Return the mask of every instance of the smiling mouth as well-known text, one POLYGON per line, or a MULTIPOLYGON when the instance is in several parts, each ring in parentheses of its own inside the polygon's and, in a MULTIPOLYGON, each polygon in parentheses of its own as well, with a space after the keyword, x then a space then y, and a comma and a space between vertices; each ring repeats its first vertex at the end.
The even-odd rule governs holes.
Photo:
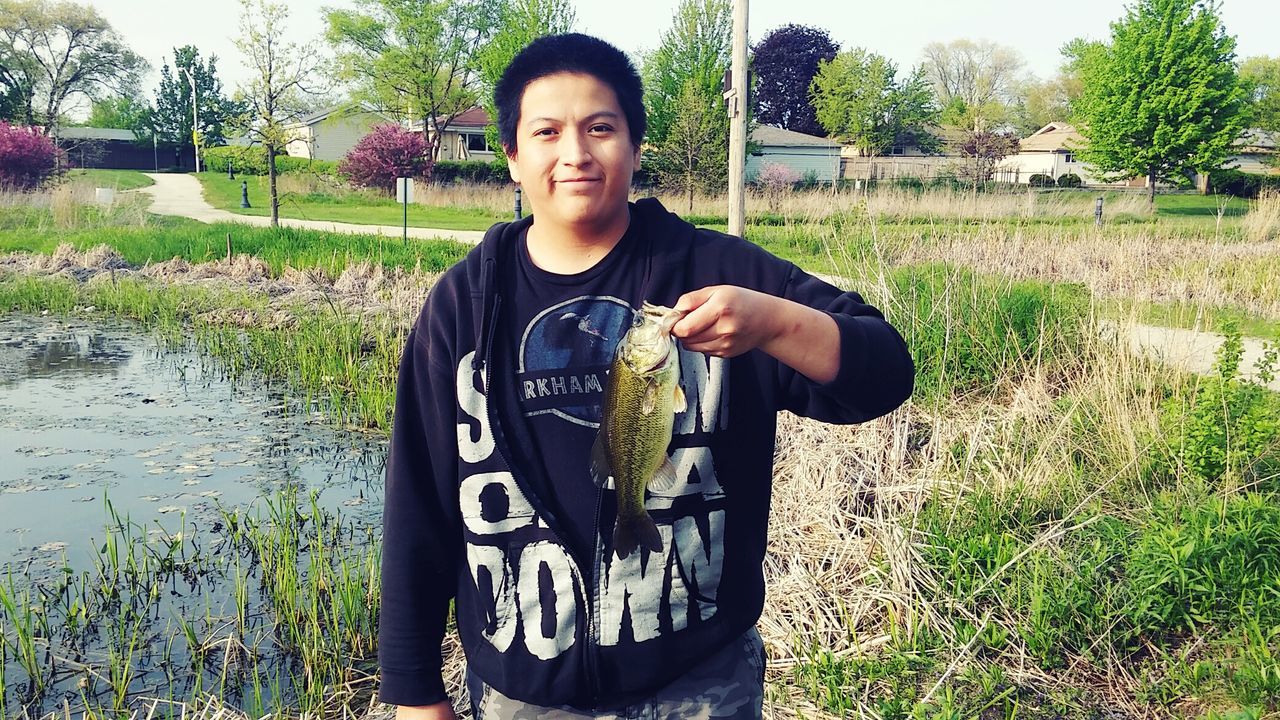
POLYGON ((595 182, 599 181, 599 178, 575 178, 573 179, 559 180, 558 183, 566 184, 573 183, 580 183, 595 182))

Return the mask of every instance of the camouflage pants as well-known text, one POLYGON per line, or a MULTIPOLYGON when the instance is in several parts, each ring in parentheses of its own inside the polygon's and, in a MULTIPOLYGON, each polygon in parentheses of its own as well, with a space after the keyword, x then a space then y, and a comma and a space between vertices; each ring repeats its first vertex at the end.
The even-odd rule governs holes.
POLYGON ((537 706, 507 698, 472 674, 466 673, 474 720, 699 720, 713 718, 730 718, 742 720, 757 720, 762 717, 764 673, 764 655, 762 639, 753 627, 741 637, 708 658, 684 676, 658 691, 646 700, 616 711, 594 713, 565 706, 557 707, 537 706))

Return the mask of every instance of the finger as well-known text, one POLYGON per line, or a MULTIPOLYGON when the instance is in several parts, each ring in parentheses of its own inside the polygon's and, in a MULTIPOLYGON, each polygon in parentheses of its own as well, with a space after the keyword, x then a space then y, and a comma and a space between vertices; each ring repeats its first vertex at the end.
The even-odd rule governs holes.
POLYGON ((717 290, 718 286, 708 286, 693 291, 687 292, 679 298, 674 308, 675 309, 687 314, 705 303, 717 290))
POLYGON ((682 339, 697 337, 706 334, 711 334, 719 316, 719 309, 714 303, 704 303, 686 315, 677 323, 673 326, 672 331, 673 336, 682 339))

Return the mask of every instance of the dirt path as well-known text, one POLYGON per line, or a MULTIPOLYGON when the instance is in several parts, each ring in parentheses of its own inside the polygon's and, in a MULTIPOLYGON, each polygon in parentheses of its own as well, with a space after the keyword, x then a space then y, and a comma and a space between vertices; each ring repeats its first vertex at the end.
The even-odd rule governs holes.
MULTIPOLYGON (((1122 328, 1127 331, 1131 351, 1201 375, 1206 375, 1212 372, 1216 352, 1225 339, 1219 334, 1193 330, 1136 324, 1126 326, 1108 322, 1103 329, 1114 332, 1122 328)), ((1243 341, 1242 376, 1255 380, 1255 362, 1263 355, 1264 340, 1245 337, 1243 341)), ((1280 376, 1267 384, 1270 389, 1280 391, 1280 376)))
MULTIPOLYGON (((271 225, 268 217, 239 214, 215 208, 204 200, 200 183, 196 178, 185 174, 145 173, 155 184, 135 191, 151 196, 151 213, 179 216, 207 223, 220 222, 233 222, 263 227, 271 225)), ((367 234, 400 237, 403 231, 400 226, 368 225, 326 221, 280 218, 281 226, 351 234, 367 234)), ((408 227, 408 237, 420 239, 449 239, 476 245, 483 237, 483 231, 471 231, 408 227)))

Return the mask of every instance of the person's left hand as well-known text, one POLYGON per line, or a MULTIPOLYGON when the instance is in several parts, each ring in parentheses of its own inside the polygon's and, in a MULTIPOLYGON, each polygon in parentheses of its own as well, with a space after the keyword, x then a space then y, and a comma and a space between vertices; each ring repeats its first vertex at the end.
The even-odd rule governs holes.
POLYGON ((766 344, 778 334, 776 306, 779 299, 767 294, 732 285, 708 286, 685 294, 676 302, 675 309, 684 312, 685 316, 673 326, 672 333, 689 350, 726 358, 734 357, 766 344))

